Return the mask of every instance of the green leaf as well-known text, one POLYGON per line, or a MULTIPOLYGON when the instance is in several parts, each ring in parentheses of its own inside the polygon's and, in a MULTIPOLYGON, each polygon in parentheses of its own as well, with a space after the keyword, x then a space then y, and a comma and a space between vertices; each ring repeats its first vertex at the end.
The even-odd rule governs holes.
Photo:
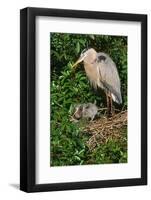
POLYGON ((80 46, 79 42, 77 42, 76 47, 76 53, 78 54, 80 51, 80 46))

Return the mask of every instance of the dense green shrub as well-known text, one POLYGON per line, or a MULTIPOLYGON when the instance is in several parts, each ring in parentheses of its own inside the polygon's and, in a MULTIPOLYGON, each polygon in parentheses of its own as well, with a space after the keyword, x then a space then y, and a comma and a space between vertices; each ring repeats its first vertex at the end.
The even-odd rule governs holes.
POLYGON ((92 47, 98 51, 107 53, 113 59, 117 66, 121 81, 121 90, 123 101, 123 106, 126 110, 127 104, 127 37, 119 36, 107 36, 74 34, 56 33, 50 33, 50 43, 51 53, 50 57, 51 63, 51 84, 50 88, 51 92, 51 165, 56 166, 81 164, 98 163, 107 163, 126 162, 127 158, 126 153, 126 141, 110 141, 106 144, 97 147, 93 153, 89 151, 86 143, 88 136, 83 134, 80 125, 70 122, 69 117, 69 110, 70 106, 76 103, 94 102, 96 99, 99 106, 105 106, 104 95, 101 91, 93 91, 85 74, 84 69, 81 63, 75 71, 71 68, 72 64, 77 60, 82 50, 88 47, 92 47))

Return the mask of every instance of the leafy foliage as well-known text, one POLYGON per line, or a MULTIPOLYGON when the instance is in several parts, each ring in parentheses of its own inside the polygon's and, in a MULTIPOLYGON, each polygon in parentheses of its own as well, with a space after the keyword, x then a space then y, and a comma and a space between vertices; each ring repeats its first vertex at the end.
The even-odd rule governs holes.
MULTIPOLYGON (((92 47, 98 51, 104 52, 111 56, 117 66, 121 81, 121 86, 123 101, 123 106, 127 107, 127 37, 119 36, 88 35, 76 34, 54 33, 50 33, 51 49, 51 53, 50 57, 51 63, 51 84, 50 88, 51 94, 51 166, 75 165, 103 163, 110 163, 127 162, 127 140, 121 141, 108 141, 108 143, 97 147, 94 152, 90 152, 86 144, 88 137, 88 135, 82 133, 82 129, 80 123, 75 124, 69 121, 69 109, 72 104, 78 103, 93 102, 96 100, 99 106, 105 106, 104 95, 101 91, 93 91, 85 74, 84 69, 81 64, 75 72, 70 68, 79 56, 81 51, 89 46, 92 47)), ((127 130, 124 130, 124 136, 127 130)))

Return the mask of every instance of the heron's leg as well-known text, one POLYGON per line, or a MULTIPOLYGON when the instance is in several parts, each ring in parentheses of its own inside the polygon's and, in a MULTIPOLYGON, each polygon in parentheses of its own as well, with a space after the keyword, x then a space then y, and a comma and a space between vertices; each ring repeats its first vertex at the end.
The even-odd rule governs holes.
POLYGON ((109 118, 110 117, 111 117, 113 113, 112 112, 112 98, 111 93, 108 93, 108 113, 107 113, 109 118))
POLYGON ((110 98, 109 96, 110 102, 110 116, 114 115, 113 114, 113 105, 111 93, 110 94, 110 98))
POLYGON ((108 116, 109 108, 109 97, 107 92, 106 91, 106 96, 107 108, 107 114, 108 116))

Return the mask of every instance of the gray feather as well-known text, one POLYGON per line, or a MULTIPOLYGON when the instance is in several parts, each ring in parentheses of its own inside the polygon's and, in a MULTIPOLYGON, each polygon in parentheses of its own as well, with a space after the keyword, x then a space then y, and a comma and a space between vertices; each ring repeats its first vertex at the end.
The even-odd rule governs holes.
POLYGON ((121 88, 119 76, 116 66, 112 59, 106 54, 102 52, 98 53, 92 48, 91 48, 86 51, 84 50, 83 56, 84 56, 83 60, 84 62, 84 66, 86 74, 90 82, 96 90, 98 87, 101 88, 107 92, 110 92, 113 100, 114 101, 120 104, 122 103, 121 90, 121 88))
POLYGON ((103 53, 98 53, 97 65, 100 75, 100 80, 105 90, 110 91, 115 96, 116 100, 116 102, 120 104, 122 103, 121 91, 120 87, 121 89, 120 81, 117 69, 115 63, 113 61, 107 54, 103 53), (102 57, 102 56, 106 58, 104 61, 104 59, 100 61, 100 59, 98 58, 102 57))

